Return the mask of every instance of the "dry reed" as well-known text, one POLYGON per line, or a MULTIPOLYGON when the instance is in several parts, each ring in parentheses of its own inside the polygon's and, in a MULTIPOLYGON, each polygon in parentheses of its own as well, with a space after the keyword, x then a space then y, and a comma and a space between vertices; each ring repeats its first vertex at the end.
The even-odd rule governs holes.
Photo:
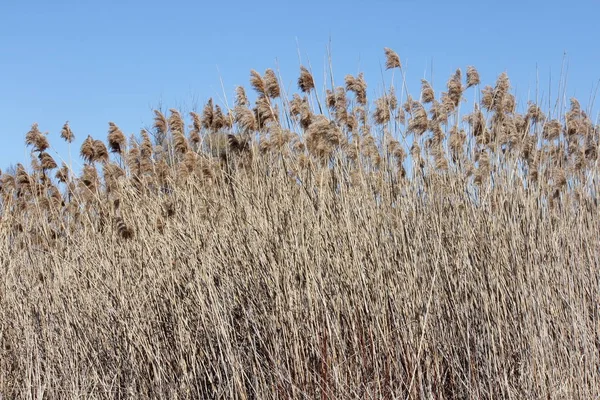
MULTIPOLYGON (((481 100, 467 116, 459 115, 458 105, 480 85, 479 73, 468 66, 465 87, 458 69, 437 99, 429 83, 422 81, 421 102, 407 95, 400 107, 392 86, 369 108, 365 75, 346 76, 345 85, 325 92, 327 116, 310 105, 316 97, 313 76, 301 66, 298 94, 276 102, 285 92, 271 69, 263 76, 252 70, 250 83, 258 95, 252 107, 243 88, 237 88, 233 114, 209 99, 201 114, 190 113, 191 129, 186 136, 184 116, 171 108, 169 119, 157 109, 152 131, 127 139, 111 121, 106 145, 88 135, 79 152, 85 164, 78 175, 64 162, 52 178, 48 172, 57 168, 46 136, 35 123, 24 137, 33 154, 31 164, 0 173, 0 397, 5 398, 472 398, 593 398, 599 396, 600 257, 597 165, 600 132, 575 98, 564 115, 546 114, 534 103, 521 113, 505 73, 481 91, 481 100)), ((398 55, 386 48, 386 68, 401 68, 398 55)), ((71 143, 73 135, 66 123, 60 136, 71 143)))

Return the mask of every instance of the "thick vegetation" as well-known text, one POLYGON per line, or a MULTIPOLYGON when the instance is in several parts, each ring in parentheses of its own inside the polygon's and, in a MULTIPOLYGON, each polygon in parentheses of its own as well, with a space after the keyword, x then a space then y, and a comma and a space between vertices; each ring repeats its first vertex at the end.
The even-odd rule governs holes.
MULTIPOLYGON (((301 66, 297 94, 286 96, 275 71, 251 72, 253 102, 239 86, 233 110, 208 102, 201 113, 191 113, 187 122, 178 110, 156 111, 154 127, 128 139, 112 121, 105 142, 88 136, 81 147, 82 169, 55 162, 47 136, 34 124, 26 136, 33 162, 0 175, 0 398, 322 398, 595 398, 600 393, 600 223, 598 201, 598 156, 600 131, 575 99, 545 111, 535 103, 519 106, 503 73, 492 86, 481 87, 478 72, 472 67, 454 73, 439 96, 425 80, 418 100, 408 95, 398 54, 386 48, 387 73, 403 76, 399 89, 392 84, 382 96, 371 102, 363 75, 345 77, 344 85, 318 92, 311 71, 301 66), (469 108, 468 93, 479 99, 469 108)), ((75 136, 66 123, 60 136, 70 144, 75 136)))

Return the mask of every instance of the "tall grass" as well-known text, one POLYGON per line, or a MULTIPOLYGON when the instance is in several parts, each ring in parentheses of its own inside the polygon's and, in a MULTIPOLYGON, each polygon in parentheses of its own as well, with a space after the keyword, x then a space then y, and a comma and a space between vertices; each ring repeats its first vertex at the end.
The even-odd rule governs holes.
MULTIPOLYGON (((190 113, 190 128, 178 110, 156 111, 153 129, 129 138, 111 121, 106 143, 88 136, 79 150, 84 166, 77 177, 69 163, 59 166, 50 154, 48 137, 34 124, 25 139, 33 154, 31 165, 1 176, 0 263, 0 398, 321 398, 596 398, 600 393, 600 258, 598 190, 598 151, 600 131, 574 98, 564 115, 546 114, 533 102, 521 113, 505 73, 493 85, 481 88, 479 75, 473 67, 453 73, 439 97, 426 80, 417 98, 391 86, 371 103, 363 75, 345 77, 344 85, 318 94, 310 70, 301 66, 297 94, 287 97, 274 70, 250 73, 256 98, 251 103, 244 88, 237 88, 234 109, 224 109, 210 101, 200 113, 190 113), (469 114, 460 115, 468 90, 481 97, 469 114)), ((405 75, 398 54, 385 48, 386 67, 405 75)), ((66 123, 61 137, 72 143, 74 134, 66 123)))

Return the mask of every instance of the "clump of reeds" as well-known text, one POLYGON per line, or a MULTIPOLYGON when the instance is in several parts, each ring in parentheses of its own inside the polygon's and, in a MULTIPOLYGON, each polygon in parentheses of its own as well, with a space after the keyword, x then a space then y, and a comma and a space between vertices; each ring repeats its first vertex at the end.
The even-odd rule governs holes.
MULTIPOLYGON (((233 110, 208 98, 201 112, 154 111, 153 127, 129 138, 111 121, 105 142, 88 135, 80 145, 81 169, 55 156, 47 135, 34 123, 25 135, 32 162, 0 173, 0 256, 3 280, 0 302, 0 396, 63 398, 190 398, 594 398, 600 386, 600 362, 597 343, 598 255, 598 166, 600 129, 575 98, 561 116, 535 103, 521 105, 514 96, 506 73, 481 89, 479 72, 469 65, 465 79, 458 68, 437 96, 430 82, 422 80, 418 98, 403 92, 400 99, 391 85, 371 103, 364 73, 346 76, 343 85, 318 93, 311 72, 301 66, 297 93, 287 93, 274 69, 249 74, 256 97, 251 102, 242 86, 236 88, 233 110), (466 116, 461 113, 461 102, 481 97, 466 116)), ((385 48, 386 69, 402 69, 398 54, 385 48)), ((67 122, 59 135, 70 144, 75 138, 67 122)))

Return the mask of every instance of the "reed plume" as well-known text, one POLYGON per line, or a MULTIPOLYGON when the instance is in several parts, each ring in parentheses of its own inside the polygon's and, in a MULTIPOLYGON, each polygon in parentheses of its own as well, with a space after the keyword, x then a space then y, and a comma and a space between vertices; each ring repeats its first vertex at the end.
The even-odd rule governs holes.
POLYGON ((253 88, 259 95, 263 96, 267 96, 267 93, 266 84, 263 78, 257 71, 253 70, 251 70, 250 75, 250 83, 253 88))
POLYGON ((329 158, 335 149, 340 143, 342 136, 340 130, 336 126, 334 122, 329 120, 324 116, 318 114, 309 127, 306 133, 306 145, 309 152, 323 161, 329 158))
POLYGON ((93 161, 97 162, 101 162, 103 163, 108 161, 109 155, 108 151, 104 143, 100 140, 94 140, 93 143, 93 161))
POLYGON ((63 162, 60 169, 57 171, 55 176, 58 181, 62 183, 67 183, 70 179, 70 174, 68 166, 63 162))
POLYGON ((180 131, 176 131, 171 134, 173 134, 173 138, 174 146, 175 151, 181 155, 185 155, 187 153, 189 149, 189 145, 183 133, 179 132, 180 131))
POLYGON ((554 119, 545 123, 543 129, 543 137, 547 140, 554 140, 559 138, 562 129, 562 125, 560 121, 554 119))
POLYGON ((172 132, 180 132, 181 134, 185 134, 185 124, 181 115, 178 110, 171 108, 170 110, 169 108, 170 115, 168 121, 167 121, 169 128, 172 132))
POLYGON ((255 113, 251 110, 245 106, 235 106, 234 113, 234 120, 243 131, 248 132, 253 132, 257 130, 257 123, 255 113))
POLYGON ((272 69, 267 69, 264 75, 264 79, 265 94, 272 99, 280 97, 280 89, 277 77, 272 69))
POLYGON ((214 117, 214 107, 212 98, 209 98, 209 99, 203 109, 202 116, 201 121, 202 119, 202 127, 209 130, 212 129, 213 125, 214 117))
POLYGON ((421 83, 421 102, 424 104, 430 103, 434 101, 435 99, 435 94, 433 89, 428 81, 422 78, 421 83))
POLYGON ((382 125, 388 123, 391 118, 391 110, 388 98, 385 95, 375 100, 375 110, 373 113, 373 118, 376 124, 382 125))
POLYGON ((109 128, 107 141, 108 141, 109 148, 111 152, 116 153, 123 155, 126 148, 126 137, 117 125, 113 122, 109 122, 109 128))
POLYGON ((37 123, 34 123, 29 131, 26 135, 25 140, 26 144, 32 146, 34 151, 39 153, 43 152, 49 148, 49 143, 47 139, 45 134, 40 131, 37 123))
POLYGON ((364 79, 364 74, 360 72, 356 78, 351 75, 346 75, 345 80, 346 90, 354 92, 356 96, 357 103, 361 105, 365 106, 367 102, 367 95, 366 91, 367 89, 367 85, 364 79))
POLYGON ((462 73, 460 69, 457 69, 454 75, 448 80, 447 84, 448 92, 448 96, 452 103, 454 107, 458 107, 459 103, 462 98, 462 96, 464 89, 462 85, 462 73))
POLYGON ((195 148, 199 145, 201 141, 201 137, 200 133, 202 128, 202 123, 200 115, 195 112, 190 112, 190 116, 192 119, 192 128, 189 135, 189 141, 195 148))
POLYGON ((240 86, 237 86, 236 89, 235 105, 238 106, 248 106, 251 104, 250 103, 247 97, 244 87, 240 86))
POLYGON ((467 69, 466 76, 466 80, 467 88, 481 84, 480 83, 480 76, 478 71, 472 66, 468 66, 467 69))
POLYGON ((156 143, 162 145, 167 135, 169 129, 167 119, 163 113, 159 110, 154 110, 155 117, 154 120, 153 127, 155 131, 155 135, 156 143))
POLYGON ((300 66, 300 76, 298 79, 298 88, 304 93, 308 93, 315 88, 315 85, 313 77, 311 73, 304 66, 300 66))
POLYGON ((75 136, 71 129, 68 120, 63 126, 61 130, 61 138, 65 140, 66 142, 71 143, 75 140, 75 136))
POLYGON ((384 50, 386 58, 386 69, 401 68, 401 64, 400 59, 397 53, 391 49, 386 47, 384 50))
POLYGON ((428 128, 428 124, 427 113, 421 103, 415 101, 412 103, 411 110, 411 117, 408 122, 408 132, 412 132, 416 135, 421 135, 426 132, 428 128))
POLYGON ((46 152, 42 152, 38 155, 41 164, 41 168, 46 171, 49 170, 57 168, 57 164, 50 154, 46 152))
POLYGON ((212 125, 211 127, 215 132, 227 126, 227 121, 225 116, 222 111, 221 107, 219 105, 215 105, 214 110, 212 121, 212 125))
POLYGON ((84 141, 80 149, 80 155, 83 160, 88 163, 92 163, 95 159, 95 155, 94 140, 91 136, 92 135, 88 135, 88 136, 84 141))

